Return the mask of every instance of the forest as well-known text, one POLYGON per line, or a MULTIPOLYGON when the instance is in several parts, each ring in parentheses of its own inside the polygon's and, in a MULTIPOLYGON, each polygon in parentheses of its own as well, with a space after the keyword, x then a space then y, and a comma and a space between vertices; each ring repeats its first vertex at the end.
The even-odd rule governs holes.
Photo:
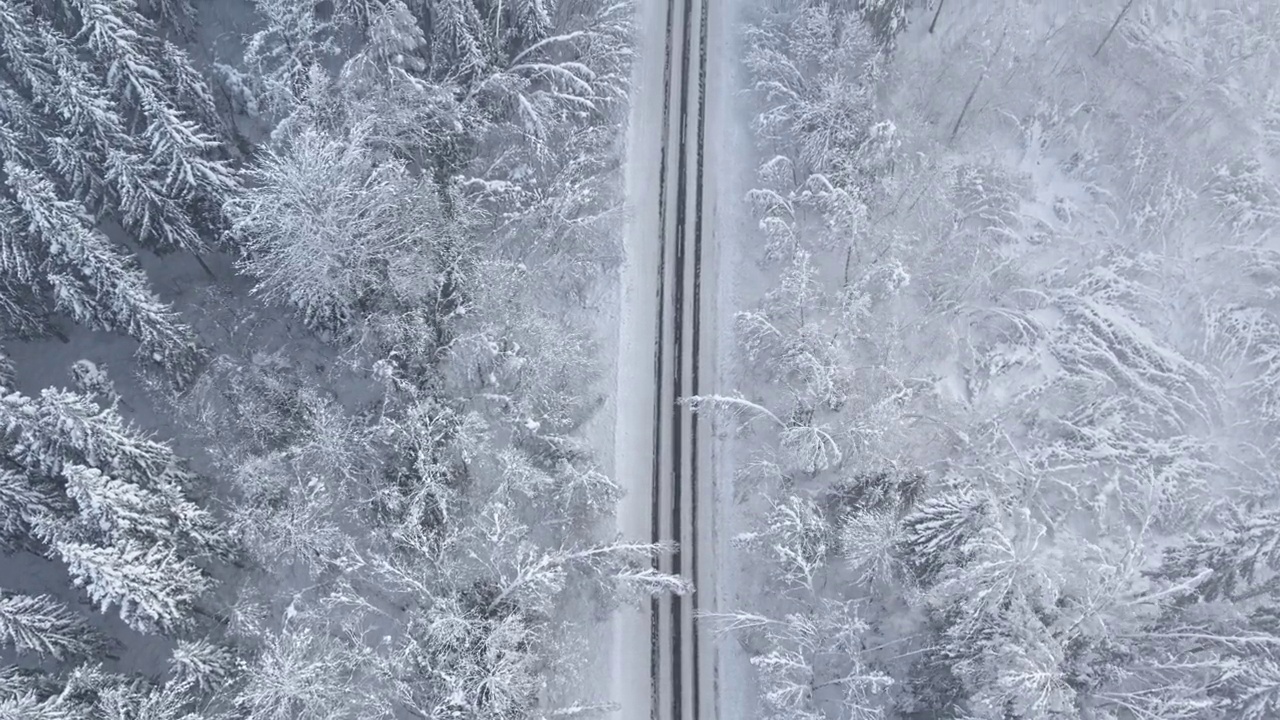
MULTIPOLYGON (((637 28, 630 0, 0 0, 0 720, 525 720, 609 717, 619 709, 588 649, 618 608, 692 590, 690 581, 654 569, 667 544, 623 540, 614 529, 621 488, 592 438, 593 423, 607 423, 608 314, 625 254, 623 168, 637 28)), ((726 564, 741 567, 740 605, 699 618, 749 657, 748 695, 760 720, 1272 720, 1280 714, 1280 264, 1280 3, 1231 0, 741 0, 739 95, 755 146, 743 149, 753 188, 740 200, 758 232, 731 239, 763 279, 732 312, 738 387, 686 401, 729 423, 737 530, 726 564)))
POLYGON ((119 720, 588 717, 610 710, 579 647, 613 607, 657 593, 684 592, 687 582, 655 572, 650 559, 667 547, 619 541, 610 522, 619 490, 580 431, 601 403, 590 381, 602 371, 591 305, 621 255, 619 155, 630 82, 632 9, 626 2, 515 0, 0 0, 0 536, 6 553, 0 564, 0 719, 119 720))
POLYGON ((747 602, 716 617, 722 630, 749 649, 761 717, 782 719, 1135 720, 1280 718, 1280 498, 1277 493, 1280 308, 1276 300, 1280 206, 1279 5, 1221 0, 1095 0, 1057 4, 994 0, 970 4, 820 1, 761 4, 746 14, 743 61, 756 146, 750 202, 760 230, 743 248, 771 277, 734 316, 744 387, 738 392, 695 398, 701 410, 734 419, 742 438, 735 482, 746 519, 735 541, 758 586, 747 602))

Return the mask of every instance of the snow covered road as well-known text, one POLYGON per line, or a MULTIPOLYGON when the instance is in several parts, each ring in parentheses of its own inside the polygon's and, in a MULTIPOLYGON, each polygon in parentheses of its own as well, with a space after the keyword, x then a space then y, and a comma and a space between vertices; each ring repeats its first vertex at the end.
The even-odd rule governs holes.
POLYGON ((715 0, 670 0, 643 4, 638 15, 641 36, 628 147, 627 193, 630 209, 620 328, 615 461, 615 471, 628 493, 620 512, 620 531, 629 539, 678 542, 678 551, 660 559, 658 569, 692 578, 698 590, 684 597, 656 599, 647 610, 624 614, 616 624, 614 682, 624 718, 675 720, 716 717, 712 643, 697 621, 713 596, 716 536, 711 511, 715 509, 709 420, 693 416, 679 400, 714 388, 715 333, 713 249, 704 241, 713 218, 705 211, 707 181, 703 150, 707 127, 706 81, 708 70, 708 37, 719 2, 715 0))

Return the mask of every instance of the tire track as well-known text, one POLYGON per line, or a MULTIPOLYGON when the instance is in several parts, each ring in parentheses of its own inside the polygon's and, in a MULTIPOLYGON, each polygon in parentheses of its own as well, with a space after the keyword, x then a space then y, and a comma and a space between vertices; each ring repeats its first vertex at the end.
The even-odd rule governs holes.
MULTIPOLYGON (((673 394, 670 408, 672 433, 671 524, 673 538, 677 544, 672 556, 672 573, 684 576, 683 508, 685 484, 684 471, 684 409, 678 401, 685 395, 684 381, 685 281, 687 252, 688 176, 688 121, 690 97, 690 53, 693 33, 690 20, 693 13, 693 0, 683 0, 679 117, 674 250, 675 258, 673 296, 673 394)), ((682 720, 684 695, 684 608, 686 596, 672 597, 671 616, 671 636, 672 720, 682 720)))
MULTIPOLYGON (((702 313, 701 289, 704 192, 704 154, 705 142, 708 16, 709 0, 702 0, 700 8, 699 35, 698 94, 698 111, 696 137, 695 197, 693 242, 694 246, 692 336, 692 363, 690 395, 697 397, 700 393, 699 372, 701 359, 700 324, 702 313)), ((690 469, 691 575, 696 581, 702 578, 699 568, 698 525, 699 514, 698 449, 699 418, 694 417, 690 427, 690 469)), ((699 627, 699 605, 698 588, 689 597, 691 608, 691 625, 693 634, 692 671, 693 680, 692 700, 695 719, 701 717, 701 653, 698 644, 701 634, 699 627)))
MULTIPOLYGON (((655 334, 654 382, 655 386, 651 492, 652 496, 651 521, 651 541, 656 544, 663 540, 661 532, 662 460, 663 392, 665 336, 665 297, 666 259, 665 246, 668 209, 667 204, 668 129, 671 121, 671 94, 675 4, 677 0, 668 0, 668 10, 666 18, 662 126, 662 140, 660 147, 658 202, 658 243, 663 248, 658 254, 657 308, 655 334)), ((658 720, 661 697, 662 658, 661 613, 663 598, 654 596, 650 603, 651 641, 650 675, 651 719, 658 720)), ((661 571, 661 557, 655 557, 651 563, 655 571, 661 571)))
MULTIPOLYGON (((696 578, 700 572, 697 547, 698 479, 697 475, 698 421, 678 400, 699 391, 701 288, 706 72, 707 0, 667 0, 658 209, 659 238, 658 289, 654 375, 655 389, 651 532, 653 542, 676 541, 666 572, 696 578), (668 172, 674 170, 674 208, 668 197, 668 172), (697 25, 697 66, 693 66, 694 21, 697 25), (674 129, 677 147, 670 147, 674 129), (682 28, 677 47, 676 27, 682 28)), ((671 720, 698 718, 701 705, 697 591, 687 596, 654 599, 651 604, 651 716, 658 720, 669 711, 671 720)), ((655 569, 666 563, 656 558, 655 569)))

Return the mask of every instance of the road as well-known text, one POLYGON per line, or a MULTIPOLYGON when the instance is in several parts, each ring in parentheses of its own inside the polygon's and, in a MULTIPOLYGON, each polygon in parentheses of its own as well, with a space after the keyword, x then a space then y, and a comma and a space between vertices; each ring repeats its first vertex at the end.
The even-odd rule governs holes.
POLYGON ((705 197, 706 87, 710 6, 724 0, 669 0, 641 4, 637 81, 628 144, 627 195, 631 208, 623 283, 615 468, 629 494, 619 513, 623 536, 675 543, 677 550, 656 560, 658 569, 693 579, 697 590, 685 596, 656 598, 646 610, 622 617, 617 626, 614 676, 615 694, 622 700, 622 717, 632 720, 704 720, 715 717, 714 654, 698 618, 714 584, 710 504, 712 499, 707 420, 693 416, 679 400, 705 391, 714 368, 710 305, 711 265, 705 197))

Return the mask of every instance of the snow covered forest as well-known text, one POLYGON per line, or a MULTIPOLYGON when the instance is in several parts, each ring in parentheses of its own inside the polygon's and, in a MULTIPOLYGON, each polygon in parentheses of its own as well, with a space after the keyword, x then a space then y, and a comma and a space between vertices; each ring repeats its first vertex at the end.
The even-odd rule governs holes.
POLYGON ((744 604, 714 619, 748 651, 759 688, 759 717, 786 719, 1129 720, 1280 718, 1280 303, 1280 247, 1274 234, 1280 217, 1280 4, 1229 0, 1083 0, 1079 2, 815 0, 760 3, 747 13, 743 60, 756 144, 753 205, 759 236, 740 240, 767 280, 736 313, 740 392, 697 398, 698 409, 738 419, 737 491, 747 516, 735 540, 757 586, 739 588, 744 604))
POLYGON ((0 719, 118 720, 588 717, 610 709, 583 650, 613 606, 688 586, 652 570, 651 557, 667 548, 616 541, 611 519, 619 491, 580 430, 601 404, 592 384, 602 367, 593 303, 621 255, 619 156, 629 89, 632 7, 609 0, 0 0, 0 536, 6 553, 0 560, 0 719))
MULTIPOLYGON (((633 0, 0 0, 0 720, 507 720, 608 717, 618 709, 594 652, 615 608, 690 589, 689 580, 657 573, 652 560, 672 547, 619 540, 614 517, 622 491, 592 438, 593 422, 607 425, 610 313, 624 251, 623 162, 636 30, 633 0)), ((721 237, 750 262, 733 318, 733 389, 686 399, 698 411, 726 418, 737 523, 732 555, 740 605, 698 619, 748 656, 752 675, 720 689, 749 696, 760 720, 1275 720, 1280 712, 1280 225, 1280 4, 1270 0, 741 0, 741 102, 756 145, 740 149, 753 186, 736 211, 754 213, 756 233, 721 237)))

